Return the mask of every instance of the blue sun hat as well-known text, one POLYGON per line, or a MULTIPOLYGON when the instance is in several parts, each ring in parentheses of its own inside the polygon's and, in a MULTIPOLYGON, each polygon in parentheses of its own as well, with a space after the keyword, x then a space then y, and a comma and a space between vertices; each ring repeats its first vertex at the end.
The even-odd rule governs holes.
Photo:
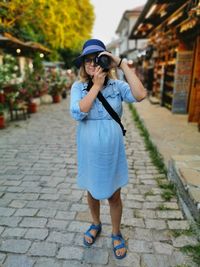
POLYGON ((95 53, 106 51, 106 48, 103 42, 97 39, 90 39, 86 41, 83 46, 82 52, 79 57, 77 57, 74 61, 75 64, 77 68, 81 68, 80 67, 83 61, 84 57, 84 56, 95 53))

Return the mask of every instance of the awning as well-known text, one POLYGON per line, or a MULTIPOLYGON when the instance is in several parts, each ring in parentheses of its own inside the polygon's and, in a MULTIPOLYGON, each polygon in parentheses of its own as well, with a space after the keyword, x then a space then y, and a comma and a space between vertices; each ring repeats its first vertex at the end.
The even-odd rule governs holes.
POLYGON ((51 50, 39 43, 35 42, 27 42, 25 43, 27 47, 30 47, 38 51, 46 53, 50 53, 51 51, 51 50))
POLYGON ((33 42, 24 42, 15 37, 8 33, 4 33, 4 35, 1 35, 0 33, 0 47, 6 50, 11 50, 9 51, 14 52, 18 49, 20 49, 20 52, 23 54, 31 53, 36 51, 44 53, 49 53, 52 51, 39 43, 33 42))
MULTIPOLYGON (((179 0, 176 1, 172 0, 149 0, 144 7, 144 8, 141 14, 138 18, 133 28, 129 37, 131 39, 143 39, 149 37, 149 35, 152 31, 154 29, 160 25, 165 21, 177 10, 184 4, 186 4, 191 1, 179 0)), ((186 15, 182 13, 179 17, 179 20, 182 15, 186 15)))

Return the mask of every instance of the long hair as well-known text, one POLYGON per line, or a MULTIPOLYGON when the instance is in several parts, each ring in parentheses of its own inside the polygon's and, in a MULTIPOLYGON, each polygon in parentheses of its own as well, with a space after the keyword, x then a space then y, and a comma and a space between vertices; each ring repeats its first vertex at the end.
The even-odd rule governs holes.
MULTIPOLYGON (((82 82, 88 82, 90 77, 86 72, 85 69, 84 65, 82 64, 81 68, 80 66, 79 75, 79 80, 82 82)), ((108 80, 109 79, 116 79, 116 76, 115 69, 110 69, 107 73, 108 80)))

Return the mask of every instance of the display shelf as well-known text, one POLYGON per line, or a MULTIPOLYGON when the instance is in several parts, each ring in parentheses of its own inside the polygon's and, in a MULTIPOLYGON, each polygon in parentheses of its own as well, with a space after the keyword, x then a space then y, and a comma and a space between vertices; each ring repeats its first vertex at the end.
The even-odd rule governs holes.
POLYGON ((173 96, 174 85, 175 73, 176 60, 178 48, 178 44, 177 41, 173 41, 169 43, 167 49, 166 62, 164 74, 164 81, 163 86, 162 99, 161 101, 162 105, 166 107, 171 110, 172 106, 173 96))
POLYGON ((174 87, 174 82, 170 82, 166 81, 165 84, 167 87, 172 88, 174 87))
POLYGON ((174 72, 172 72, 168 71, 167 73, 166 71, 166 75, 170 77, 174 78, 174 72))
POLYGON ((165 95, 171 98, 173 97, 173 96, 172 92, 167 92, 166 90, 165 95))
POLYGON ((164 71, 164 67, 166 63, 165 59, 166 57, 166 51, 163 46, 160 46, 158 51, 158 55, 155 62, 154 74, 153 91, 153 95, 158 99, 160 103, 162 89, 163 83, 164 71))

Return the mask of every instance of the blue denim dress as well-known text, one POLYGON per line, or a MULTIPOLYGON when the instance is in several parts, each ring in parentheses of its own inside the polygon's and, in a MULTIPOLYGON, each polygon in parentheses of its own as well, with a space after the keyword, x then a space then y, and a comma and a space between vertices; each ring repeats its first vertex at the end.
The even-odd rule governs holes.
MULTIPOLYGON (((108 113, 98 99, 95 100, 92 107, 88 113, 80 112, 79 102, 87 93, 87 83, 84 83, 76 81, 71 88, 71 94, 70 111, 73 118, 78 121, 77 132, 77 149, 78 171, 77 181, 80 188, 85 189, 97 200, 107 199, 112 196, 115 191, 128 183, 128 169, 124 146, 122 130, 119 125, 108 113)), ((111 79, 101 91, 103 95, 112 107, 118 114, 121 118, 122 112, 122 101, 130 103, 136 101, 131 92, 129 85, 125 81, 111 79)))

